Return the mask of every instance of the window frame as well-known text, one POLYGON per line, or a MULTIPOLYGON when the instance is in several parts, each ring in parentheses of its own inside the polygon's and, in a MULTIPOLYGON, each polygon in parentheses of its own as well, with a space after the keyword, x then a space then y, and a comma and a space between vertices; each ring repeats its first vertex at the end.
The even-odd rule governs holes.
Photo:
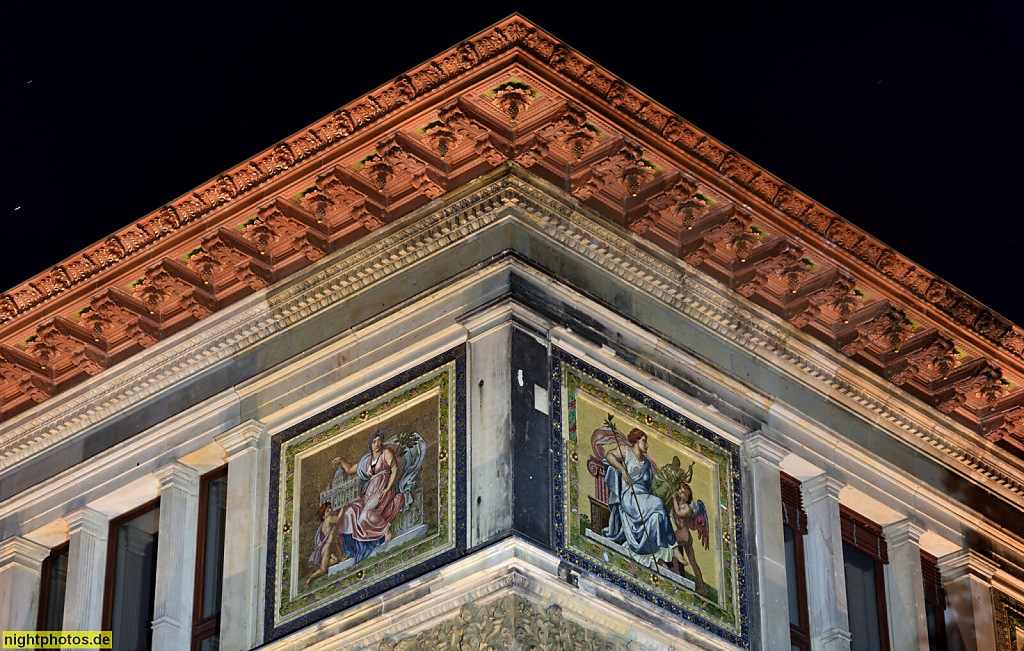
MULTIPOLYGON (((120 525, 148 511, 158 508, 160 504, 160 498, 158 497, 110 520, 108 533, 106 567, 105 572, 102 620, 102 631, 112 631, 113 601, 113 590, 117 545, 117 530, 120 525)), ((152 619, 149 626, 149 642, 144 649, 152 649, 152 619)), ((157 562, 154 558, 153 577, 155 590, 155 577, 157 570, 157 562)))
POLYGON ((803 537, 808 534, 807 523, 807 515, 802 503, 801 482, 784 472, 780 472, 780 488, 782 503, 783 526, 792 530, 794 550, 796 583, 797 599, 799 611, 798 616, 800 626, 790 622, 790 645, 805 651, 811 651, 810 640, 809 619, 804 546, 803 537))
POLYGON ((198 651, 203 640, 219 634, 222 608, 218 608, 216 613, 206 618, 201 618, 203 602, 203 576, 206 562, 205 553, 207 530, 208 491, 210 483, 228 474, 228 466, 225 465, 203 475, 200 480, 197 537, 196 568, 193 587, 194 591, 191 642, 192 651, 198 651))
MULTIPOLYGON (((925 602, 933 606, 936 626, 936 637, 935 641, 937 648, 943 649, 947 647, 948 643, 947 631, 945 623, 945 613, 947 606, 947 602, 944 588, 937 562, 937 557, 921 549, 921 558, 922 574, 925 602)), ((929 639, 930 647, 933 641, 929 639)))
POLYGON ((54 557, 59 556, 67 552, 69 553, 70 541, 67 541, 51 548, 50 553, 42 563, 40 570, 40 588, 38 609, 37 616, 37 631, 43 631, 49 614, 48 609, 48 603, 50 594, 50 582, 51 562, 54 557))
POLYGON ((887 608, 884 566, 889 563, 887 545, 881 525, 840 504, 840 515, 842 535, 842 542, 850 545, 874 560, 874 575, 876 606, 878 614, 879 631, 881 632, 880 647, 881 651, 891 651, 890 636, 887 608))

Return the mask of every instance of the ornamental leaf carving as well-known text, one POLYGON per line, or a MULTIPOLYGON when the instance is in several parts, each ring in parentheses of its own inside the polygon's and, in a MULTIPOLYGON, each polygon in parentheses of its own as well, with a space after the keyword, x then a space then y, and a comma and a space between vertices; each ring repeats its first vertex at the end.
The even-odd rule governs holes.
POLYGON ((754 177, 755 170, 743 160, 734 154, 729 153, 724 159, 720 166, 720 169, 723 175, 745 185, 754 177))
POLYGON ((495 104, 509 119, 511 123, 515 123, 518 117, 525 112, 533 100, 533 96, 529 89, 521 87, 515 86, 510 83, 496 91, 493 100, 495 104))
POLYGON ((869 341, 860 328, 853 329, 854 337, 844 345, 840 346, 840 352, 849 357, 853 357, 863 351, 863 349, 868 345, 869 341))
POLYGON ((102 267, 107 266, 116 262, 125 256, 126 252, 124 247, 116 236, 111 236, 88 254, 92 261, 102 267))
POLYGON ((540 136, 533 137, 528 145, 523 147, 516 157, 516 161, 527 168, 531 167, 549 154, 548 141, 540 136))
POLYGON ((52 360, 63 354, 72 354, 84 348, 84 344, 63 332, 58 326, 54 319, 41 325, 36 332, 35 340, 31 342, 27 348, 29 353, 37 359, 42 369, 46 369, 52 360))
POLYGON ((508 158, 497 148, 493 137, 490 133, 486 133, 475 139, 474 144, 474 152, 481 157, 493 167, 497 167, 505 162, 508 158))
POLYGON ((794 190, 788 186, 784 186, 778 190, 774 200, 775 205, 781 210, 793 218, 799 218, 808 208, 811 204, 802 197, 794 190))
POLYGON ((53 269, 46 275, 34 281, 33 283, 40 293, 48 297, 61 292, 70 287, 72 283, 70 278, 63 267, 58 266, 53 269))
POLYGON ((828 305, 837 312, 844 323, 848 323, 850 317, 856 306, 858 297, 853 290, 854 283, 853 279, 843 276, 837 276, 829 285, 813 294, 809 298, 810 302, 819 305, 828 305))
POLYGON ((698 133, 692 128, 676 118, 670 117, 667 121, 662 133, 671 142, 677 143, 686 149, 691 151, 695 150, 696 146, 704 139, 704 136, 698 133))
POLYGON ((831 222, 826 231, 826 236, 834 242, 847 249, 853 249, 862 236, 855 230, 843 219, 836 217, 831 222))
POLYGON ((605 184, 603 177, 592 170, 588 169, 573 180, 571 192, 577 198, 584 201, 588 199, 601 190, 605 184))
POLYGON ((660 214, 653 210, 649 209, 641 215, 636 217, 629 222, 628 227, 631 231, 641 234, 645 233, 656 224, 657 220, 660 218, 660 214))
POLYGON ((331 117, 316 133, 319 139, 327 143, 331 143, 341 139, 351 134, 354 129, 354 125, 348 112, 344 110, 339 110, 331 116, 331 117))
POLYGON ((19 381, 19 390, 25 395, 35 402, 40 403, 48 399, 52 396, 52 388, 46 385, 38 378, 29 372, 19 381))
MULTIPOLYGON (((1024 353, 1024 335, 1018 327, 1014 326, 1011 330, 1004 335, 1000 342, 1004 347, 1018 355, 1024 353)), ((2 302, 0 302, 0 310, 2 310, 2 302)))
POLYGON ((946 284, 941 281, 942 280, 934 279, 929 285, 925 292, 925 298, 932 303, 941 303, 946 295, 946 284))
POLYGON ((0 322, 5 322, 14 319, 19 313, 18 307, 13 298, 9 295, 0 296, 0 322))
POLYGON ((20 382, 31 374, 28 371, 17 363, 10 361, 0 350, 0 380, 7 382, 20 382))
POLYGON ((866 333, 870 339, 884 346, 891 348, 894 353, 898 353, 900 348, 907 340, 911 334, 913 329, 908 320, 905 312, 901 308, 891 306, 888 310, 870 322, 867 328, 866 333))
POLYGON ((688 177, 682 175, 673 186, 651 199, 650 203, 664 219, 675 215, 683 228, 690 231, 702 217, 706 216, 710 209, 704 201, 695 196, 698 188, 695 181, 688 177))
POLYGON ((471 651, 495 651, 509 649, 526 649, 540 651, 640 651, 636 643, 611 637, 565 618, 561 606, 554 604, 545 609, 529 600, 516 594, 510 594, 483 606, 472 603, 463 604, 458 615, 415 635, 398 640, 386 637, 377 644, 378 651, 419 651, 429 649, 471 651))
POLYGON ((621 82, 615 81, 611 85, 606 97, 611 104, 623 111, 628 115, 635 116, 643 111, 648 104, 647 102, 621 82))
POLYGON ((1006 386, 1002 382, 1002 370, 986 362, 974 375, 958 383, 959 387, 969 394, 975 395, 985 401, 991 408, 1007 390, 1006 386))
POLYGON ((999 427, 986 434, 987 439, 993 441, 1006 440, 1012 443, 1018 447, 1024 448, 1024 407, 1019 406, 1003 415, 1002 422, 999 427))
POLYGON ((976 331, 992 339, 999 340, 1011 326, 1001 321, 993 312, 986 310, 982 310, 978 315, 974 322, 973 326, 976 331))
POLYGON ((440 197, 445 193, 445 189, 434 181, 425 168, 414 174, 411 180, 412 186, 430 199, 434 199, 440 197))
POLYGON ((214 273, 222 267, 222 262, 205 250, 201 250, 188 258, 187 265, 198 274, 204 285, 208 285, 212 282, 214 273))
POLYGON ((959 356, 954 353, 954 342, 949 338, 940 336, 928 346, 910 354, 885 370, 885 376, 897 386, 901 386, 907 382, 924 369, 933 369, 945 379, 955 366, 959 364, 959 356))
POLYGON ((106 362, 103 356, 87 346, 82 346, 72 354, 72 363, 77 367, 84 371, 90 376, 95 375, 104 370, 106 366, 106 362))
POLYGON ((946 398, 942 399, 937 406, 938 410, 946 414, 951 414, 966 402, 967 396, 965 392, 960 387, 953 387, 952 391, 948 394, 946 398))

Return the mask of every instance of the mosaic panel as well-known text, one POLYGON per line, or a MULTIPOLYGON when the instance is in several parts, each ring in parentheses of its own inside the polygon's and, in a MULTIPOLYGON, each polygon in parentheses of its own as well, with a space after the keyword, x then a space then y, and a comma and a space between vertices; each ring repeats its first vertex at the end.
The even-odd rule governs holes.
POLYGON ((465 346, 461 346, 276 434, 272 439, 265 628, 267 642, 327 616, 455 559, 465 548, 465 346))
POLYGON ((555 460, 556 537, 558 550, 566 559, 743 648, 749 648, 744 559, 739 448, 734 443, 603 372, 555 348, 552 374, 555 460))

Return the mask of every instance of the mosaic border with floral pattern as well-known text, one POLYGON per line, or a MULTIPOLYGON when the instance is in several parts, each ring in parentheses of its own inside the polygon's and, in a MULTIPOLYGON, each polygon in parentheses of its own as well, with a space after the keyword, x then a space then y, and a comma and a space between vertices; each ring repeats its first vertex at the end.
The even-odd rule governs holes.
POLYGON ((1018 645, 1018 630, 1024 631, 1024 603, 993 589, 993 601, 997 642, 996 643, 997 651, 1024 651, 1024 645, 1018 645))
POLYGON ((466 348, 463 344, 274 435, 271 445, 264 625, 264 641, 269 642, 343 610, 450 562, 464 554, 466 535, 466 399, 466 348), (292 548, 293 499, 282 499, 291 490, 297 455, 311 445, 322 445, 335 435, 340 442, 349 430, 412 401, 426 391, 439 392, 437 521, 435 535, 410 547, 409 553, 386 558, 374 569, 379 578, 367 577, 362 572, 328 584, 293 599, 284 582, 295 574, 287 550, 292 548))
POLYGON ((619 380, 557 348, 552 348, 552 390, 555 535, 557 553, 570 562, 744 649, 749 648, 740 457, 739 446, 619 380), (659 445, 682 450, 681 445, 716 460, 717 476, 721 482, 720 503, 711 505, 720 511, 723 538, 720 551, 723 582, 723 608, 709 608, 707 600, 691 589, 682 589, 655 573, 633 563, 623 554, 606 555, 609 550, 583 534, 588 525, 572 503, 580 501, 578 469, 581 465, 576 447, 576 391, 589 386, 589 400, 600 400, 612 417, 616 415, 646 423, 644 430, 662 439, 659 445))

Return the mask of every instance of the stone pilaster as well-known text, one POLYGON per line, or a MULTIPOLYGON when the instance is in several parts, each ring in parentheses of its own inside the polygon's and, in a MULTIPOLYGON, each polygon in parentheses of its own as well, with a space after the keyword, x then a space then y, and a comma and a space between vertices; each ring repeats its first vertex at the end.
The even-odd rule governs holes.
POLYGON ((490 322, 504 316, 507 320, 511 307, 501 310, 493 310, 465 324, 470 333, 468 357, 470 378, 467 408, 470 425, 470 488, 468 545, 473 547, 507 534, 513 527, 513 514, 511 386, 512 374, 509 369, 512 327, 509 321, 490 322), (484 324, 476 323, 487 318, 484 324))
POLYGON ((266 552, 265 509, 268 487, 267 435, 262 424, 255 421, 248 421, 214 438, 226 450, 228 462, 226 516, 226 529, 229 533, 225 541, 221 614, 220 649, 224 651, 242 651, 259 645, 260 621, 263 606, 262 589, 266 552))
POLYGON ((35 630, 36 626, 39 604, 41 564, 50 552, 48 548, 21 537, 14 536, 0 542, 0 631, 18 631, 35 630))
POLYGON ((839 506, 839 492, 843 485, 832 477, 824 474, 803 482, 802 486, 808 518, 808 534, 805 538, 805 560, 810 632, 813 648, 825 651, 850 651, 850 636, 839 506))
POLYGON ((991 587, 991 578, 998 568, 994 563, 975 551, 967 549, 951 553, 938 559, 938 564, 946 592, 947 607, 945 612, 949 651, 980 651, 997 648, 991 587))
POLYGON ((909 520, 904 519, 882 527, 887 541, 889 562, 885 567, 886 596, 891 644, 891 649, 901 649, 927 651, 929 647, 919 541, 924 529, 909 520))
POLYGON ((751 461, 752 488, 754 509, 752 520, 755 526, 756 561, 758 585, 758 601, 761 643, 763 649, 784 649, 790 646, 790 623, 779 464, 789 451, 760 433, 748 438, 746 445, 751 461))
POLYGON ((172 651, 189 648, 191 639, 192 614, 197 543, 199 474, 195 469, 178 462, 172 462, 161 467, 154 473, 160 482, 160 510, 159 521, 160 541, 157 548, 152 647, 153 651, 172 651))
POLYGON ((109 519, 103 514, 86 507, 82 507, 63 517, 69 526, 69 553, 63 629, 67 631, 98 631, 102 629, 102 615, 109 528, 109 519))

